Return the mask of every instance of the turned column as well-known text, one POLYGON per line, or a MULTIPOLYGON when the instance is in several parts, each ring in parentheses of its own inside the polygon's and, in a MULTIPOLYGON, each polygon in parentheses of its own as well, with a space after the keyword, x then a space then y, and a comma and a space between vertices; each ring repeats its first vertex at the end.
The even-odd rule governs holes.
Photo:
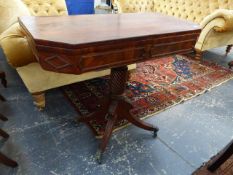
POLYGON ((110 85, 111 89, 110 90, 111 94, 109 94, 113 97, 122 95, 124 92, 126 87, 126 83, 128 78, 128 67, 126 66, 122 67, 116 68, 111 69, 110 81, 110 85))

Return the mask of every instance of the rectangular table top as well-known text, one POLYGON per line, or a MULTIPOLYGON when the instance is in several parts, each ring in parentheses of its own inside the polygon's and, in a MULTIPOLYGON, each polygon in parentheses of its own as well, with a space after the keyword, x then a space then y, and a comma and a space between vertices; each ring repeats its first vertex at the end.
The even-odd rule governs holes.
POLYGON ((40 17, 28 16, 20 17, 19 20, 20 24, 24 29, 32 38, 36 44, 44 45, 53 46, 64 44, 64 47, 79 47, 77 46, 93 43, 97 43, 101 42, 121 40, 140 37, 172 34, 193 32, 200 31, 200 27, 197 24, 183 20, 170 16, 163 15, 158 13, 133 13, 129 14, 114 14, 92 15, 64 16, 40 17))
POLYGON ((39 63, 44 69, 55 72, 76 74, 128 65, 133 63, 145 61, 149 59, 158 58, 166 55, 181 54, 191 52, 201 31, 200 27, 194 23, 173 17, 155 13, 132 13, 130 14, 116 14, 94 15, 67 16, 51 17, 35 17, 31 16, 23 17, 19 19, 20 24, 26 34, 30 46, 39 63))

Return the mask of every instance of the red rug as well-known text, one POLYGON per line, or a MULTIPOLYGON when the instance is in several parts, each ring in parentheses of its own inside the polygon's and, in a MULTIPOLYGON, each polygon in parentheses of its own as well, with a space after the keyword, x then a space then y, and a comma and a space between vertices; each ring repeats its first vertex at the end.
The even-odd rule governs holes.
MULTIPOLYGON (((191 98, 203 93, 208 90, 225 82, 228 80, 233 78, 233 72, 228 69, 206 62, 201 63, 184 56, 177 55, 158 59, 137 64, 137 69, 130 72, 130 78, 127 84, 127 89, 124 96, 135 107, 131 112, 138 117, 142 119, 155 114, 183 101, 191 98)), ((94 79, 66 86, 63 89, 70 102, 75 108, 80 115, 86 115, 95 111, 101 98, 107 96, 109 91, 109 76, 94 79)), ((105 124, 101 124, 93 121, 88 124, 97 136, 101 136, 103 133, 105 128, 105 124)), ((129 124, 125 121, 121 121, 116 127, 115 130, 123 127, 129 124)))

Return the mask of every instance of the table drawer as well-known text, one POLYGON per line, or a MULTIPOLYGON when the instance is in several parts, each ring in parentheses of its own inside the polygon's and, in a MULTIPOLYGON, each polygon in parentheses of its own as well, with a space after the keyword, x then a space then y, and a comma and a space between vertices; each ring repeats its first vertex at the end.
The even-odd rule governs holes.
POLYGON ((141 40, 132 40, 127 42, 111 43, 112 42, 101 44, 98 43, 92 46, 88 47, 81 47, 78 49, 71 49, 51 47, 47 47, 38 45, 35 49, 39 51, 38 58, 41 65, 44 69, 57 72, 81 74, 82 73, 96 70, 100 70, 112 68, 144 61, 154 58, 159 58, 167 55, 187 53, 193 50, 196 40, 198 34, 193 34, 191 35, 169 36, 169 38, 165 37, 157 38, 152 37, 147 39, 141 40))
POLYGON ((162 39, 159 43, 152 40, 148 40, 137 43, 129 44, 129 47, 125 46, 124 48, 118 47, 117 45, 113 48, 109 48, 104 50, 101 46, 97 48, 91 53, 91 49, 84 51, 85 53, 81 54, 79 60, 80 60, 79 69, 84 72, 92 70, 93 68, 98 69, 109 68, 116 67, 120 65, 127 65, 132 63, 145 61, 152 58, 157 58, 168 55, 180 53, 186 53, 192 51, 193 47, 195 44, 196 40, 188 38, 188 39, 180 41, 163 42, 162 39))
POLYGON ((121 65, 127 65, 140 60, 141 59, 143 59, 143 55, 145 55, 145 48, 143 47, 139 47, 137 48, 130 48, 115 50, 102 52, 100 53, 93 53, 85 55, 80 56, 80 62, 79 66, 80 70, 85 71, 85 72, 88 71, 92 70, 95 66, 95 69, 99 69, 115 67, 121 65))

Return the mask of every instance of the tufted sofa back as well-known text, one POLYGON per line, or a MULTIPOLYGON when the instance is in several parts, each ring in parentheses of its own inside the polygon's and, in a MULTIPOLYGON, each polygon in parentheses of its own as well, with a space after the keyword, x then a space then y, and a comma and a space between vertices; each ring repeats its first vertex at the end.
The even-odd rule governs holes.
POLYGON ((219 8, 226 9, 231 9, 232 11, 233 7, 233 0, 218 0, 219 8))
POLYGON ((122 9, 118 9, 119 11, 120 12, 125 12, 129 13, 138 12, 154 12, 154 1, 152 0, 114 0, 113 3, 117 3, 119 4, 118 8, 120 7, 122 9))
POLYGON ((189 20, 194 22, 199 23, 208 15, 212 12, 215 6, 211 7, 210 2, 210 1, 215 2, 219 1, 217 0, 155 0, 155 11, 160 12, 164 14, 171 15, 180 18, 189 20))
POLYGON ((233 0, 114 0, 114 4, 115 2, 120 9, 118 9, 120 13, 142 12, 158 12, 169 15, 199 23, 208 15, 217 9, 221 8, 228 9, 233 9, 233 0))
POLYGON ((66 5, 65 0, 21 0, 25 3, 28 8, 31 14, 31 15, 36 16, 55 16, 64 15, 68 15, 67 9, 66 5))
POLYGON ((224 9, 233 9, 233 0, 154 0, 155 6, 155 11, 174 16, 184 19, 186 19, 194 22, 199 23, 208 15, 213 12, 217 9, 223 8, 224 9))

